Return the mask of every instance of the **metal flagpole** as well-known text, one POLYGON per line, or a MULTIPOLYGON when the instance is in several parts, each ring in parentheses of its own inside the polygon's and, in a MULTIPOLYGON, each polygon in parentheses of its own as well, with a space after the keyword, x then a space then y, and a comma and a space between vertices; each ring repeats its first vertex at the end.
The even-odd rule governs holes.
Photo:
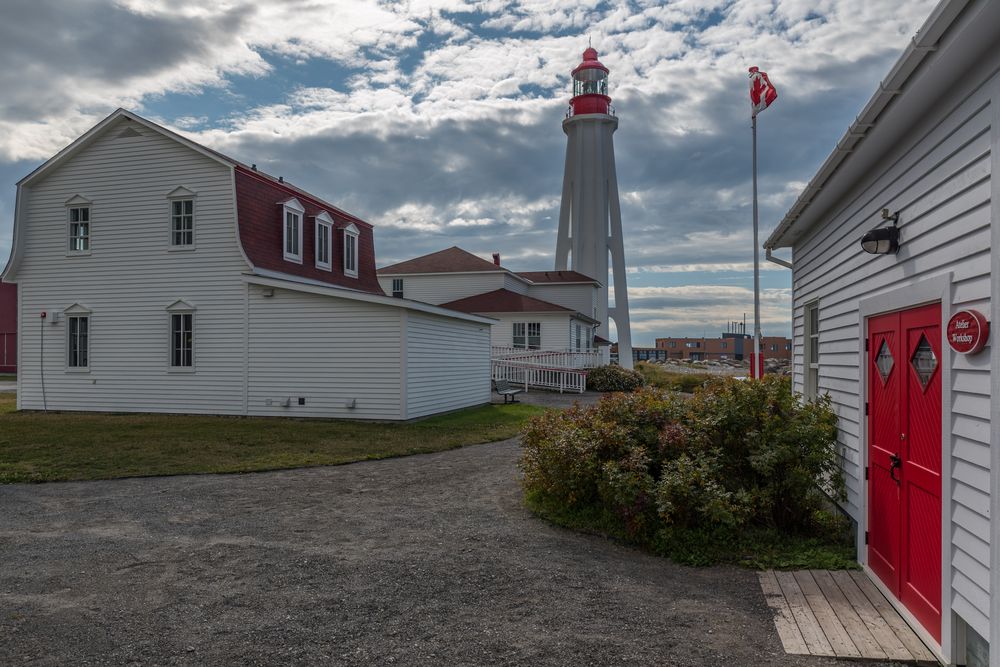
POLYGON ((757 171, 757 127, 756 112, 752 116, 752 144, 753 219, 754 272, 754 359, 751 377, 760 378, 761 357, 760 338, 761 333, 760 326, 760 286, 759 263, 758 218, 757 171))

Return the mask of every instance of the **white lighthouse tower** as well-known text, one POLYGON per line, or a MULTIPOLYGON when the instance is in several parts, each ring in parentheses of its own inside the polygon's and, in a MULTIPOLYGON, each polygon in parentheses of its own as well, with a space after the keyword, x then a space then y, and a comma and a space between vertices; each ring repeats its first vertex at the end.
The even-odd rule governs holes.
POLYGON ((555 270, 571 269, 601 281, 603 285, 595 318, 601 322, 596 334, 609 339, 609 317, 616 322, 619 362, 624 368, 632 368, 632 353, 620 206, 612 136, 618 125, 608 94, 608 69, 600 63, 596 49, 588 48, 583 54, 583 61, 572 72, 574 89, 568 114, 561 126, 568 138, 555 261, 555 270), (609 309, 608 286, 609 253, 613 277, 615 305, 609 309))

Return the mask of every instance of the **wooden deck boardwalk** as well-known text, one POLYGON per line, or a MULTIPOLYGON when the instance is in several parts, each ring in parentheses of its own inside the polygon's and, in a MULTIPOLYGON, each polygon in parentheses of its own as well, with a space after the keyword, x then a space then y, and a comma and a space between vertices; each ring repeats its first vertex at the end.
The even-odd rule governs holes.
POLYGON ((860 659, 884 660, 935 665, 939 662, 866 575, 857 571, 802 570, 793 572, 767 571, 759 573, 760 583, 768 604, 774 614, 775 625, 786 653, 860 659))

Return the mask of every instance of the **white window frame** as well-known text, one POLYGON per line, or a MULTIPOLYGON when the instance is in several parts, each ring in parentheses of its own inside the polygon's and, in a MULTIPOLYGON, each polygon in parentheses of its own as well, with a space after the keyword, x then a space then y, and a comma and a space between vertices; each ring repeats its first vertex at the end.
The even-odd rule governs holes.
POLYGON ((803 312, 804 316, 803 357, 803 394, 807 400, 815 400, 819 395, 819 302, 813 302, 805 305, 803 312), (814 355, 817 361, 811 361, 814 355))
POLYGON ((166 195, 168 202, 168 251, 191 251, 195 249, 197 232, 197 214, 196 193, 182 186, 181 185, 166 195), (180 218, 191 216, 191 243, 175 243, 175 218, 178 217, 174 212, 175 203, 191 201, 191 214, 181 212, 180 218))
POLYGON ((541 334, 542 326, 541 322, 527 322, 525 342, 526 342, 526 349, 533 350, 541 349, 541 334), (537 344, 532 345, 532 339, 537 338, 537 344), (533 327, 537 332, 536 334, 532 334, 533 327))
POLYGON ((93 244, 93 202, 79 195, 75 195, 65 202, 66 212, 66 256, 87 256, 91 255, 93 244), (86 210, 87 221, 72 221, 73 210, 77 211, 86 210), (87 235, 74 236, 73 229, 73 225, 86 224, 87 235), (83 249, 76 249, 74 241, 77 238, 85 238, 87 247, 83 249))
POLYGON ((358 277, 358 241, 360 234, 358 229, 353 223, 346 226, 343 230, 343 261, 344 275, 351 277, 358 277))
POLYGON ((196 307, 182 300, 178 300, 166 308, 167 314, 167 368, 169 373, 194 373, 196 369, 197 334, 196 333, 197 328, 196 307), (190 365, 174 365, 174 316, 187 316, 191 318, 190 332, 191 338, 190 353, 190 365))
MULTIPOLYGON (((65 371, 72 373, 89 373, 92 365, 91 345, 92 333, 92 311, 78 304, 74 304, 62 312, 66 318, 65 353, 65 371), (84 353, 86 361, 84 365, 72 365, 71 346, 73 336, 71 320, 82 320, 87 322, 86 341, 84 353)), ((77 337, 79 340, 79 328, 77 328, 77 337)))
POLYGON ((315 266, 319 269, 332 271, 333 241, 333 234, 334 222, 331 216, 324 211, 315 217, 314 246, 315 266), (321 260, 321 250, 325 250, 326 261, 321 260), (325 233, 325 242, 321 237, 325 233))
POLYGON ((293 198, 282 202, 282 212, 281 221, 283 256, 284 260, 300 264, 303 264, 303 232, 305 208, 297 199, 293 198), (296 244, 295 248, 289 248, 289 227, 293 219, 297 225, 292 237, 296 244))
POLYGON ((392 297, 397 298, 404 298, 404 278, 392 278, 392 297))

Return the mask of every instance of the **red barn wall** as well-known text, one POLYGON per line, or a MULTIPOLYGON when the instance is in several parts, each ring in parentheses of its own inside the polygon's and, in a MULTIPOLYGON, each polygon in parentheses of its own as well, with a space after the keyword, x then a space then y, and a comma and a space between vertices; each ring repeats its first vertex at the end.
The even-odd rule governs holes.
POLYGON ((0 373, 15 373, 17 358, 17 286, 9 283, 0 283, 0 373))

